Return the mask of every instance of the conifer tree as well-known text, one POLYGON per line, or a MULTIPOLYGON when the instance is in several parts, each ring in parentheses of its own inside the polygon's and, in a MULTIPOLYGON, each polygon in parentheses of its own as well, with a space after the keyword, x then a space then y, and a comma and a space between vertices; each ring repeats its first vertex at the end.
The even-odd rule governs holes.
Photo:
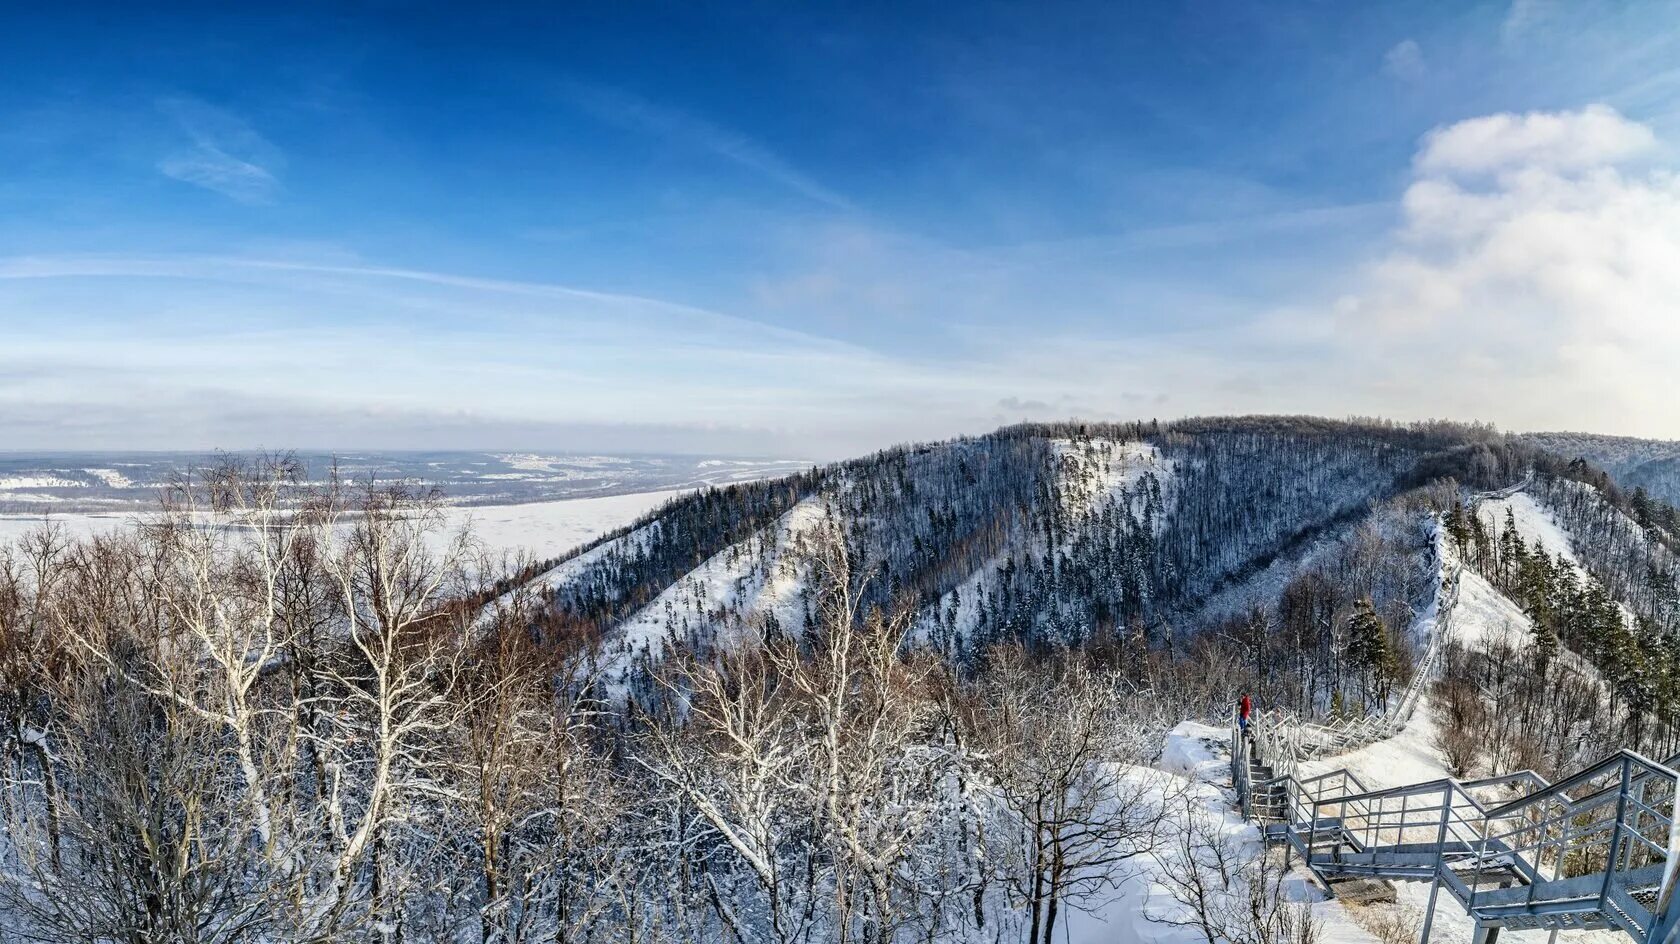
POLYGON ((1386 698, 1389 684, 1398 669, 1397 656, 1390 643, 1386 626, 1369 597, 1359 600, 1349 621, 1347 633, 1347 659, 1360 675, 1368 700, 1373 693, 1380 699, 1386 698))

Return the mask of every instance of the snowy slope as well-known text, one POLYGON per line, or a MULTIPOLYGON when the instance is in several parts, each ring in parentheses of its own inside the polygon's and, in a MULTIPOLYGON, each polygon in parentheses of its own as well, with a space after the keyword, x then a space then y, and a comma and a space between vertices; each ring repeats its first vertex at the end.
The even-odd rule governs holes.
MULTIPOLYGON (((1144 491, 1151 479, 1159 487, 1166 515, 1171 513, 1173 464, 1154 444, 1136 441, 1051 439, 1064 516, 1076 525, 1111 503, 1124 507, 1141 517, 1145 501, 1144 491)), ((958 636, 969 636, 976 621, 982 592, 990 592, 1006 559, 1045 554, 1044 542, 1040 539, 1025 547, 1011 547, 997 554, 950 592, 917 623, 914 636, 925 641, 932 634, 936 620, 950 618, 958 636)), ((1164 523, 1164 516, 1153 523, 1157 533, 1164 523)))
POLYGON ((1086 515, 1098 510, 1107 501, 1130 501, 1135 511, 1141 511, 1141 496, 1136 490, 1143 484, 1145 475, 1153 474, 1160 483, 1164 497, 1170 509, 1170 486, 1173 464, 1153 444, 1136 441, 1052 439, 1050 443, 1058 465, 1058 480, 1062 490, 1064 511, 1072 515, 1086 515))
POLYGON ((805 498, 781 517, 769 536, 762 533, 725 549, 665 590, 619 627, 609 646, 615 654, 611 667, 621 671, 635 658, 656 658, 670 639, 692 639, 694 633, 716 629, 725 637, 706 641, 729 645, 741 633, 758 630, 770 619, 784 631, 801 632, 804 627, 804 594, 808 569, 799 561, 808 539, 827 519, 828 511, 820 498, 805 498))
POLYGON ((1531 548, 1539 541, 1551 556, 1561 555, 1579 571, 1582 566, 1574 551, 1572 539, 1547 509, 1543 508, 1533 496, 1525 492, 1519 492, 1505 498, 1486 500, 1479 505, 1478 513, 1484 524, 1490 528, 1504 526, 1506 515, 1509 510, 1526 546, 1531 548))
MULTIPOLYGON (((1582 582, 1599 582, 1588 570, 1576 552, 1574 539, 1550 511, 1530 494, 1519 492, 1506 498, 1483 502, 1478 513, 1484 524, 1491 529, 1505 527, 1507 508, 1526 547, 1532 550, 1539 544, 1552 557, 1561 556, 1582 582)), ((1631 627, 1637 624, 1636 615, 1625 603, 1618 599, 1615 606, 1622 613, 1624 622, 1631 627)), ((1522 629, 1529 628, 1525 617, 1522 629)))

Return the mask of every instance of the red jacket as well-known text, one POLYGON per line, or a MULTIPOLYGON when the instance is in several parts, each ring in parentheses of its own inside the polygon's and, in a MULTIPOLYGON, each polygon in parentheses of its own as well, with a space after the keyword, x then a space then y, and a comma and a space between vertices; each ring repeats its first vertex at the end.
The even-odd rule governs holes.
POLYGON ((1239 699, 1239 715, 1240 719, 1245 720, 1249 718, 1251 710, 1251 701, 1249 695, 1245 694, 1239 699))

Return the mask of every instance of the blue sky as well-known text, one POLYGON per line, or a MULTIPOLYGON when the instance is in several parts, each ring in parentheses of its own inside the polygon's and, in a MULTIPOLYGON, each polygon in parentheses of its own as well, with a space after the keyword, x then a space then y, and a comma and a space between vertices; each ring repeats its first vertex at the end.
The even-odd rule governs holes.
POLYGON ((180 7, 161 13, 69 4, 0 13, 0 329, 0 442, 11 448, 422 447, 746 451, 826 457, 1035 417, 1126 418, 1260 410, 1483 418, 1514 428, 1579 428, 1680 438, 1671 369, 1680 356, 1671 250, 1680 250, 1673 142, 1680 140, 1680 4, 1519 3, 1293 3, 865 5, 537 5, 491 12, 418 5, 180 7))

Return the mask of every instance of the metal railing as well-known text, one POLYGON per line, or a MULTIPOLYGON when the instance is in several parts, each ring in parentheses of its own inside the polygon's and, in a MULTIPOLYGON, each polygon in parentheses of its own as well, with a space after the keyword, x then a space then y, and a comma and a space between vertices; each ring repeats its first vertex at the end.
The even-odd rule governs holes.
POLYGON ((1325 784, 1355 784, 1343 771, 1296 783, 1299 790, 1272 836, 1287 840, 1319 878, 1356 875, 1431 881, 1448 889, 1479 923, 1515 927, 1599 927, 1620 929, 1642 943, 1668 938, 1677 916, 1670 914, 1676 861, 1676 771, 1633 752, 1623 750, 1554 785, 1531 771, 1468 782, 1445 779, 1379 790, 1323 788, 1325 784), (1499 803, 1487 803, 1477 792, 1516 785, 1528 793, 1499 803))
MULTIPOLYGON (((1442 583, 1435 624, 1424 653, 1397 702, 1381 713, 1324 724, 1300 718, 1292 713, 1276 709, 1260 712, 1252 719, 1255 738, 1271 749, 1265 754, 1280 774, 1292 773, 1297 762, 1308 757, 1344 753, 1394 736, 1408 724, 1433 677, 1453 630, 1452 623, 1459 603, 1464 565, 1455 561, 1452 572, 1442 583)), ((1483 501, 1506 499, 1526 488, 1533 481, 1533 470, 1527 471, 1523 479, 1505 488, 1474 494, 1469 501, 1473 515, 1483 501)), ((1438 538, 1440 561, 1446 561, 1444 538, 1438 538)))
MULTIPOLYGON (((1615 928, 1644 944, 1680 944, 1680 911, 1673 894, 1680 875, 1680 755, 1661 764, 1632 751, 1622 750, 1555 784, 1529 770, 1470 782, 1449 778, 1371 791, 1345 768, 1303 779, 1297 775, 1301 760, 1348 751, 1394 735, 1410 720, 1450 638, 1463 570, 1461 563, 1445 585, 1434 633, 1412 679, 1391 712, 1326 726, 1277 711, 1256 713, 1247 732, 1232 724, 1232 778, 1244 815, 1261 821, 1267 839, 1285 842, 1328 888, 1330 877, 1367 876, 1432 881, 1422 934, 1427 943, 1438 891, 1445 886, 1481 926, 1521 928, 1615 928)), ((1529 483, 1528 479, 1476 498, 1509 497, 1529 483)))
POLYGON ((1264 738, 1244 739, 1233 723, 1232 774, 1245 815, 1263 822, 1269 839, 1285 842, 1326 886, 1335 877, 1363 876, 1433 881, 1426 927, 1432 922, 1435 895, 1444 886, 1479 923, 1505 927, 1618 928, 1642 943, 1672 940, 1680 914, 1672 906, 1680 846, 1676 768, 1624 749, 1555 784, 1530 770, 1472 781, 1443 779, 1371 791, 1345 768, 1303 779, 1290 772, 1255 782, 1251 770, 1265 766, 1264 738))
POLYGON ((1275 709, 1255 713, 1251 720, 1252 736, 1268 748, 1264 754, 1280 774, 1292 773, 1299 761, 1318 756, 1328 756, 1355 750, 1394 736, 1408 724, 1433 677, 1453 630, 1452 623, 1459 600, 1463 566, 1459 563, 1445 585, 1432 632, 1424 653, 1407 685, 1391 710, 1378 714, 1346 719, 1328 724, 1304 720, 1287 711, 1275 709))

